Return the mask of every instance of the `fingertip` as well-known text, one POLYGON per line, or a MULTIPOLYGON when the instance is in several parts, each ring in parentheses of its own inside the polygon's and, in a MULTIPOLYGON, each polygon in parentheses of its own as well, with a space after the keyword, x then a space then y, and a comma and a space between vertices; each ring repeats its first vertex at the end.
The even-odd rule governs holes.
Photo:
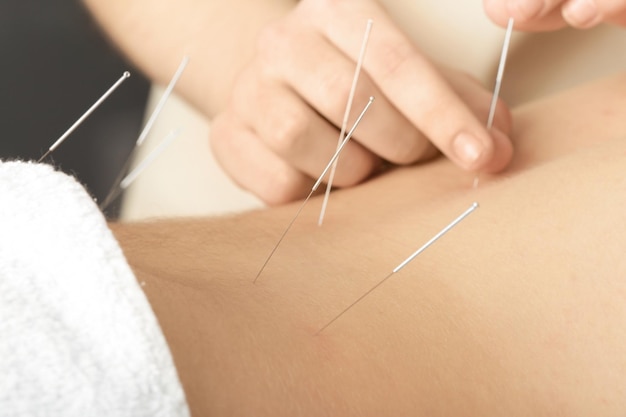
POLYGON ((501 0, 483 0, 483 7, 485 12, 489 19, 499 26, 506 27, 508 23, 509 18, 513 17, 517 19, 516 14, 520 12, 515 10, 511 13, 510 6, 509 2, 501 0))
POLYGON ((601 17, 596 1, 580 0, 568 0, 563 6, 561 10, 561 14, 564 20, 572 27, 580 29, 586 29, 594 26, 601 22, 601 17))
POLYGON ((490 131, 493 145, 490 157, 481 170, 487 173, 497 173, 502 171, 508 167, 512 160, 514 152, 513 144, 511 139, 507 135, 497 128, 493 127, 490 131))
POLYGON ((455 162, 463 168, 467 170, 475 170, 480 168, 489 157, 490 151, 490 145, 488 142, 481 140, 474 135, 466 132, 461 132, 452 140, 452 155, 450 155, 455 162))
POLYGON ((452 153, 448 155, 453 161, 462 168, 468 171, 482 171, 488 173, 495 173, 501 171, 507 167, 511 161, 513 154, 513 148, 512 143, 509 137, 499 129, 494 127, 486 137, 479 137, 475 135, 464 132, 459 133, 454 139, 452 143, 452 153))
POLYGON ((508 0, 506 3, 506 9, 508 16, 513 18, 518 21, 525 22, 538 18, 544 8, 544 0, 508 0))
POLYGON ((563 27, 567 25, 564 19, 561 15, 561 7, 558 6, 565 0, 483 0, 484 9, 488 17, 496 24, 504 28, 506 27, 510 18, 515 19, 515 29, 518 31, 542 31, 555 30, 563 27))

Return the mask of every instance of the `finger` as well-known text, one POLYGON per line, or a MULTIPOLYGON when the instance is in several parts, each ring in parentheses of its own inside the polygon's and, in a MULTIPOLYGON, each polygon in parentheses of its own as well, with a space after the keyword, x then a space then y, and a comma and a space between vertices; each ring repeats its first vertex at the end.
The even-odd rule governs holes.
POLYGON ((553 30, 564 27, 567 23, 562 16, 560 7, 566 0, 483 0, 483 5, 486 13, 492 21, 505 28, 510 17, 515 18, 515 29, 526 31, 544 31, 553 30))
POLYGON ((294 168, 272 152, 249 130, 244 127, 238 120, 229 113, 223 113, 214 119, 211 128, 210 144, 216 159, 225 171, 238 185, 254 194, 269 205, 277 205, 303 198, 309 193, 313 183, 312 179, 294 168))
POLYGON ((506 9, 510 16, 521 23, 526 22, 543 20, 554 11, 558 9, 565 0, 506 0, 506 9))
POLYGON ((618 6, 616 5, 611 11, 606 13, 606 17, 603 18, 604 21, 614 24, 622 26, 626 26, 626 5, 624 1, 620 1, 620 5, 618 6))
MULTIPOLYGON (((240 77, 240 84, 243 88, 234 92, 233 105, 238 115, 274 153, 302 172, 317 180, 337 149, 339 131, 305 103, 289 88, 276 82, 261 79, 252 71, 248 71, 240 77)), ((335 183, 339 186, 348 186, 357 184, 369 176, 380 163, 379 158, 354 141, 349 141, 342 151, 341 161, 336 170, 335 183)))
MULTIPOLYGON (((440 68, 440 70, 445 76, 459 96, 477 116, 479 120, 486 124, 488 119, 493 93, 487 90, 476 80, 468 74, 446 68, 440 68)), ((499 98, 496 105, 493 126, 506 135, 510 134, 512 129, 513 121, 512 115, 507 105, 503 100, 499 98)))
POLYGON ((460 167, 470 170, 479 170, 491 161, 496 151, 493 140, 482 122, 478 120, 428 60, 417 52, 406 36, 399 31, 388 17, 375 2, 359 2, 349 9, 345 8, 346 2, 319 1, 308 4, 321 4, 326 7, 311 6, 318 15, 316 21, 321 22, 323 32, 346 54, 350 54, 358 43, 358 28, 371 16, 375 22, 375 30, 372 34, 364 67, 381 90, 398 109, 448 157, 460 167))
POLYGON ((562 6, 562 17, 572 26, 578 28, 590 28, 598 24, 603 21, 611 21, 619 24, 624 22, 626 18, 626 0, 569 0, 562 6))
POLYGON ((494 138, 495 156, 483 169, 484 172, 489 173, 496 173, 501 171, 508 167, 513 158, 514 150, 512 142, 510 138, 496 127, 493 127, 491 131, 492 137, 494 138))
MULTIPOLYGON (((284 81, 312 107, 335 126, 341 127, 354 73, 356 59, 348 57, 311 28, 303 28, 301 22, 291 22, 286 26, 277 25, 264 33, 260 47, 261 60, 267 68, 264 72, 274 79, 284 81)), ((366 104, 370 96, 376 97, 376 103, 364 119, 355 135, 355 140, 376 154, 389 161, 396 163, 411 163, 423 158, 431 148, 427 140, 390 102, 370 78, 364 70, 360 75, 353 103, 351 122, 355 119, 360 107, 366 104)))

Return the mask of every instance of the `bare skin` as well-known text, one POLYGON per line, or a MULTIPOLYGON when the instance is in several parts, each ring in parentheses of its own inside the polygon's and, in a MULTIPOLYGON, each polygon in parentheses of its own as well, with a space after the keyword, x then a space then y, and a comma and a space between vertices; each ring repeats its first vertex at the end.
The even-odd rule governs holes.
POLYGON ((417 48, 386 12, 383 0, 239 0, 226 2, 215 0, 83 0, 117 45, 152 78, 163 83, 169 79, 184 53, 192 57, 188 71, 181 80, 179 92, 213 120, 210 143, 217 160, 233 180, 272 206, 303 198, 336 147, 355 67, 367 21, 372 18, 374 25, 356 94, 352 120, 371 95, 377 98, 376 105, 345 151, 335 179, 338 187, 352 186, 368 179, 377 171, 383 160, 402 165, 431 159, 440 151, 466 171, 500 172, 510 161, 512 150, 508 135, 511 126, 508 109, 504 103, 499 103, 494 125, 497 129, 490 132, 485 128, 491 93, 472 78, 454 69, 440 68, 417 48))
POLYGON ((395 170, 364 185, 335 193, 324 229, 315 227, 318 199, 310 204, 256 285, 251 284, 256 272, 296 209, 295 205, 220 219, 193 219, 112 226, 156 313, 169 344, 194 415, 351 416, 377 415, 552 416, 621 416, 626 412, 626 312, 625 205, 626 121, 618 112, 626 106, 626 77, 622 75, 517 109, 515 138, 518 151, 510 169, 502 178, 484 178, 478 191, 470 189, 473 178, 443 159, 426 165, 395 170), (475 201, 482 207, 320 335, 316 331, 475 201))
POLYGON ((193 58, 193 64, 188 67, 178 86, 178 91, 190 102, 208 115, 214 115, 225 106, 238 73, 254 55, 256 39, 260 30, 266 25, 281 17, 294 7, 297 0, 265 0, 261 2, 252 0, 215 1, 189 0, 172 1, 168 0, 114 0, 110 1, 94 0, 82 0, 117 46, 140 68, 152 79, 164 85, 168 82, 185 53, 193 58), (212 42, 217 38, 221 42, 212 42))
POLYGON ((620 0, 483 0, 485 9, 489 16, 497 23, 505 25, 509 17, 515 18, 518 29, 534 31, 539 30, 555 30, 568 25, 575 28, 584 29, 591 28, 603 22, 626 25, 626 1, 620 0))

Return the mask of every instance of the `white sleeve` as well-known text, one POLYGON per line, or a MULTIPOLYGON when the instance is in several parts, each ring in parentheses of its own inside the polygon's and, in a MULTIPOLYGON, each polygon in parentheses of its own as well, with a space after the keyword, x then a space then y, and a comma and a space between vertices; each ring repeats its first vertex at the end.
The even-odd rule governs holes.
POLYGON ((189 411, 167 344, 149 304, 98 208, 80 184, 70 177, 53 170, 50 166, 19 162, 0 162, 0 416, 14 417, 29 416, 189 416, 189 411))

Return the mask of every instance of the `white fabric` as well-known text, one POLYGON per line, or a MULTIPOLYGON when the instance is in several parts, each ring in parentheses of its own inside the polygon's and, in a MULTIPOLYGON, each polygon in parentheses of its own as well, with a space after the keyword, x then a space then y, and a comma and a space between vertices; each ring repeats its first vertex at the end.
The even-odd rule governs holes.
POLYGON ((0 162, 0 416, 81 416, 188 416, 189 412, 168 347, 149 304, 100 212, 83 188, 70 177, 55 171, 50 166, 16 162, 0 162))

